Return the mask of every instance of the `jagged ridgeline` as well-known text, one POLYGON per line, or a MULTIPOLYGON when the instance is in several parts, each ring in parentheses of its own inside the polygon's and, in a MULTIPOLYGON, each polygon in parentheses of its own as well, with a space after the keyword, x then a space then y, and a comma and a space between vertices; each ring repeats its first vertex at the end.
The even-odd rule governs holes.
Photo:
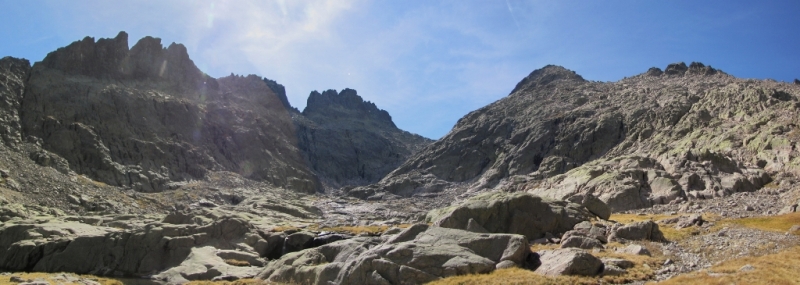
POLYGON ((129 49, 127 33, 121 31, 114 39, 95 39, 88 37, 52 52, 31 67, 27 61, 5 58, 9 71, 6 100, 3 138, 8 147, 17 148, 25 141, 40 147, 30 152, 30 158, 40 164, 53 167, 66 174, 73 172, 110 185, 128 187, 144 193, 179 187, 186 181, 202 179, 211 172, 226 171, 237 173, 247 178, 269 182, 280 187, 307 193, 323 191, 323 185, 365 184, 375 182, 406 159, 414 149, 431 141, 397 129, 386 112, 363 100, 352 89, 333 95, 313 93, 309 101, 311 108, 301 114, 289 104, 284 87, 274 81, 256 76, 229 76, 216 79, 200 71, 189 57, 185 46, 173 43, 164 48, 159 38, 144 37, 129 49), (362 115, 373 113, 381 116, 362 115))
POLYGON ((711 67, 695 62, 688 66, 683 63, 671 64, 664 70, 653 68, 644 73, 615 82, 588 81, 564 67, 550 65, 534 71, 520 82, 508 96, 464 116, 446 136, 417 153, 377 184, 353 189, 349 194, 361 197, 372 197, 386 193, 407 196, 440 192, 454 185, 482 188, 498 187, 533 193, 554 198, 579 200, 587 194, 594 194, 616 211, 649 206, 681 199, 709 198, 758 189, 776 178, 800 174, 798 113, 800 85, 770 80, 739 79, 711 67))

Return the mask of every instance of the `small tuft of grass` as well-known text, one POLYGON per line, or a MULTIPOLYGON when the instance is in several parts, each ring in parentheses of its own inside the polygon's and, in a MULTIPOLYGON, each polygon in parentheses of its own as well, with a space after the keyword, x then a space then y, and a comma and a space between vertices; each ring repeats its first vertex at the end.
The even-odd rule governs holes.
POLYGON ((778 253, 755 257, 746 257, 727 261, 713 267, 708 270, 680 275, 665 281, 658 284, 750 284, 758 285, 763 284, 800 284, 800 247, 793 247, 778 253), (740 269, 746 265, 751 265, 754 269, 750 271, 741 271, 740 269))

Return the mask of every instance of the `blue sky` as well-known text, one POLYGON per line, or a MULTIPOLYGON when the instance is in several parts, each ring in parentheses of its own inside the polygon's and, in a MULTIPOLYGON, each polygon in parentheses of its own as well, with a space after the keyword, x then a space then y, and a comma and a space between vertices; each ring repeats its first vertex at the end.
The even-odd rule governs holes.
POLYGON ((255 74, 275 80, 286 86, 291 104, 302 109, 309 93, 314 90, 353 88, 363 97, 389 112, 400 128, 436 139, 447 133, 458 119, 467 113, 506 96, 518 81, 534 70, 548 64, 563 65, 590 80, 613 81, 643 72, 653 66, 664 68, 669 63, 699 61, 740 77, 790 81, 800 76, 800 1, 521 1, 517 0, 399 1, 368 0, 156 1, 107 1, 103 0, 41 1, 0 0, 0 56, 15 56, 39 62, 49 52, 86 36, 98 38, 113 37, 122 29, 130 34, 130 46, 143 36, 161 37, 165 46, 174 41, 186 45, 190 56, 203 71, 215 77, 237 74, 255 74))

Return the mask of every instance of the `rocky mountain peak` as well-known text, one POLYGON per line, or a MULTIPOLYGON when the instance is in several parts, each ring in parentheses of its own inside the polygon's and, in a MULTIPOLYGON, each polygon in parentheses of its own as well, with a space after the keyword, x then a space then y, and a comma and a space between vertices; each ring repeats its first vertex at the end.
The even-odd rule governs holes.
POLYGON ((319 122, 324 122, 332 118, 351 117, 356 118, 369 119, 377 123, 387 125, 396 128, 396 127, 387 111, 379 109, 375 104, 369 101, 364 101, 362 97, 358 95, 356 90, 347 88, 338 93, 332 89, 320 93, 316 91, 311 92, 307 101, 307 105, 302 114, 312 120, 319 122))
MULTIPOLYGON (((678 63, 673 63, 668 65, 663 74, 670 76, 697 75, 713 75, 722 72, 718 70, 699 62, 692 62, 688 67, 683 61, 678 63)), ((652 75, 649 70, 647 75, 652 75)))
POLYGON ((276 95, 287 110, 294 111, 300 113, 296 108, 292 107, 288 100, 286 93, 285 87, 281 84, 277 83, 276 81, 265 78, 262 79, 267 85, 276 95))
POLYGON ((132 48, 128 49, 128 34, 122 30, 115 38, 110 39, 102 38, 96 41, 90 36, 48 54, 41 63, 41 68, 55 69, 71 75, 80 75, 103 79, 103 78, 145 80, 156 80, 167 84, 170 88, 183 91, 201 91, 207 89, 218 90, 218 85, 216 80, 200 71, 189 57, 186 47, 181 44, 172 43, 165 49, 161 43, 161 39, 148 36, 139 40, 132 48))
POLYGON ((115 38, 111 39, 102 38, 96 41, 93 37, 86 37, 80 41, 76 41, 65 47, 60 48, 48 54, 41 63, 44 67, 60 70, 69 74, 75 74, 96 77, 108 77, 117 78, 121 76, 124 72, 125 65, 123 63, 128 54, 128 34, 122 30, 115 38))
POLYGON ((565 68, 561 66, 553 65, 548 65, 540 69, 535 70, 517 84, 511 93, 515 93, 516 91, 535 86, 543 86, 555 81, 586 81, 574 71, 565 68))

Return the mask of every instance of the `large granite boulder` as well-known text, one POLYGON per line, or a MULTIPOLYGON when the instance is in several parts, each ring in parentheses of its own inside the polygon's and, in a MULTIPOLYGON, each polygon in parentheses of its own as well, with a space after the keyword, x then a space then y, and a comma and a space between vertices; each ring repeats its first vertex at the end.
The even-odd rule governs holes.
POLYGON ((650 220, 647 221, 635 222, 630 224, 618 226, 612 229, 608 239, 611 241, 628 240, 642 240, 663 241, 667 241, 658 226, 658 224, 650 220))
POLYGON ((0 270, 17 271, 70 272, 84 274, 107 275, 148 276, 179 265, 185 262, 195 247, 211 246, 218 249, 215 253, 222 257, 238 256, 238 259, 250 259, 255 266, 264 263, 257 260, 259 255, 255 249, 263 245, 264 241, 255 231, 253 226, 246 221, 235 217, 225 216, 201 225, 187 224, 151 223, 139 228, 125 230, 120 227, 130 227, 123 223, 114 223, 117 227, 96 226, 83 223, 54 219, 44 222, 34 221, 24 221, 8 222, 0 226, 0 270), (238 255, 230 251, 242 251, 238 255))
POLYGON ((566 249, 546 250, 538 252, 541 264, 534 272, 547 276, 570 275, 595 276, 603 272, 604 265, 602 261, 596 257, 580 249, 570 248, 566 249))
POLYGON ((560 234, 570 230, 578 223, 589 219, 593 215, 580 205, 563 201, 544 198, 527 193, 490 192, 473 197, 467 200, 460 205, 430 211, 426 219, 441 227, 460 229, 480 228, 492 233, 508 233, 525 235, 529 240, 541 238, 548 232, 555 234, 560 234))
POLYGON ((303 251, 288 254, 270 263, 258 277, 269 281, 308 284, 420 284, 449 276, 491 272, 499 266, 504 267, 513 264, 517 266, 526 266, 530 253, 527 241, 524 236, 505 234, 479 234, 466 231, 421 225, 415 225, 384 241, 380 238, 362 237, 339 241, 303 251))

